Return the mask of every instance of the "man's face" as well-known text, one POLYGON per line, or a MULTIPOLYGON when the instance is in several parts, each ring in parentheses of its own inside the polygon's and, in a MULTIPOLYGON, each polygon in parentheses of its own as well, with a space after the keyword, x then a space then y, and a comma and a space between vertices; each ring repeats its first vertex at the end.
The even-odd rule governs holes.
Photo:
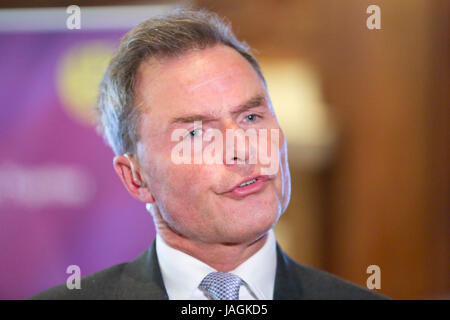
MULTIPOLYGON (((256 240, 273 226, 286 208, 290 195, 290 176, 288 167, 285 140, 276 118, 265 86, 253 68, 238 52, 226 46, 219 45, 208 49, 192 51, 179 57, 160 61, 150 60, 142 63, 138 70, 136 86, 136 101, 144 104, 148 111, 142 116, 140 124, 140 140, 137 146, 141 173, 154 199, 163 219, 172 230, 190 239, 208 243, 242 243, 256 240), (193 121, 185 122, 179 120, 192 115, 203 115, 207 120, 202 121, 203 132, 209 129, 220 130, 226 137, 226 130, 266 129, 270 133, 272 129, 279 129, 278 150, 271 150, 269 134, 267 153, 276 152, 279 158, 279 168, 275 173, 257 181, 258 187, 254 189, 229 191, 250 176, 261 174, 261 169, 269 166, 258 163, 249 163, 248 159, 238 159, 246 163, 226 164, 225 139, 222 164, 176 164, 172 158, 172 150, 181 141, 170 139, 175 129, 195 130, 193 121), (244 105, 253 107, 242 109, 244 105)), ((189 135, 183 139, 201 139, 195 131, 194 136, 189 135)), ((203 149, 209 143, 203 142, 203 149)))

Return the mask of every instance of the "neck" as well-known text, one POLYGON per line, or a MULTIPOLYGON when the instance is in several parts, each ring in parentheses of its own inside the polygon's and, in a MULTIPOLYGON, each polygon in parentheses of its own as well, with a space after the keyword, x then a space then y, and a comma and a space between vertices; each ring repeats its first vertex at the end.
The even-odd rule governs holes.
POLYGON ((186 237, 172 230, 162 218, 159 212, 152 212, 157 232, 166 244, 173 248, 181 251, 201 261, 220 272, 228 272, 234 269, 244 262, 259 250, 261 249, 267 240, 268 236, 267 232, 258 238, 241 243, 208 243, 186 237))
POLYGON ((188 254, 201 261, 220 272, 228 272, 236 268, 263 247, 268 237, 268 232, 256 240, 245 243, 235 244, 207 243, 196 241, 178 235, 167 236, 167 234, 159 233, 160 235, 167 244, 173 248, 188 254))

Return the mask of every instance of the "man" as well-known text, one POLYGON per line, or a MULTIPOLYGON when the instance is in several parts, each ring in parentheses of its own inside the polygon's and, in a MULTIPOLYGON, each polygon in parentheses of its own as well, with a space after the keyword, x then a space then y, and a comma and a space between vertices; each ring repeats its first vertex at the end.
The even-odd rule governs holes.
POLYGON ((83 279, 80 290, 69 290, 63 285, 37 295, 36 299, 375 299, 381 296, 321 271, 294 263, 278 246, 272 229, 288 205, 291 187, 285 139, 277 121, 260 67, 246 45, 236 39, 227 25, 216 16, 204 11, 179 11, 141 23, 123 38, 119 49, 110 64, 100 87, 99 103, 100 125, 106 139, 115 152, 114 168, 130 195, 146 204, 154 219, 157 235, 154 244, 136 260, 106 269, 83 279), (277 156, 270 163, 253 160, 251 150, 277 156), (268 142, 265 135, 259 135, 249 143, 245 140, 247 132, 272 133, 268 142), (199 155, 207 156, 206 148, 210 147, 210 154, 216 161, 189 161, 199 155), (190 155, 182 162, 175 160, 179 146, 190 155), (220 143, 229 132, 235 134, 231 143, 220 143), (209 132, 216 132, 214 143, 204 137, 209 132), (245 142, 234 148, 234 138, 243 137, 245 142), (276 170, 267 170, 274 163, 276 170))

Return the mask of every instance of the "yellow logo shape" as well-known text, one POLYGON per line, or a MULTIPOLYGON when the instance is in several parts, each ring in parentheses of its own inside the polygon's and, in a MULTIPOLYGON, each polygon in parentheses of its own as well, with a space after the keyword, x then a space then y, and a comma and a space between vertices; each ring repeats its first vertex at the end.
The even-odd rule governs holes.
POLYGON ((103 42, 88 42, 79 46, 69 49, 62 59, 58 69, 58 73, 57 77, 59 94, 64 108, 70 116, 82 123, 93 125, 95 122, 95 116, 94 109, 98 93, 98 88, 101 80, 113 53, 113 45, 103 42))

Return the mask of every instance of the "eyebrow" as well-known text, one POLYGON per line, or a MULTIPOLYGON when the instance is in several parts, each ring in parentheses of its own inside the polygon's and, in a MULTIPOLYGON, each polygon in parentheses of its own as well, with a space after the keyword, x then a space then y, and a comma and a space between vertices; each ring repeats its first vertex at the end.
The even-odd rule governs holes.
MULTIPOLYGON (((259 107, 265 105, 266 99, 262 94, 258 94, 253 97, 244 103, 236 107, 230 112, 233 114, 237 114, 253 108, 259 107)), ((189 114, 191 115, 186 115, 179 117, 172 118, 170 121, 170 125, 178 123, 191 123, 195 121, 210 121, 216 119, 212 116, 203 114, 189 114)))

